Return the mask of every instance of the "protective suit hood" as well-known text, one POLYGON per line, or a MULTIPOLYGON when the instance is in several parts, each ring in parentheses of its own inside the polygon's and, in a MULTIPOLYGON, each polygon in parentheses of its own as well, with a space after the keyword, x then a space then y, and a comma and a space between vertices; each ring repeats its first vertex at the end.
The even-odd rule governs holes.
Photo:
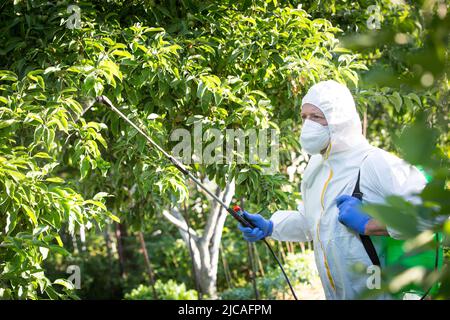
POLYGON ((362 128, 360 119, 356 109, 354 100, 351 93, 347 87, 333 80, 329 80, 320 82, 312 86, 302 100, 302 107, 305 103, 309 103, 319 108, 323 113, 328 123, 330 134, 331 149, 329 151, 330 155, 334 153, 352 149, 357 146, 366 142, 362 132, 362 128))
POLYGON ((333 172, 335 179, 342 175, 342 183, 346 184, 356 181, 357 172, 363 160, 367 155, 371 149, 370 145, 362 134, 362 128, 360 119, 356 109, 354 100, 351 93, 347 87, 333 80, 326 80, 318 83, 312 86, 302 100, 302 104, 309 103, 319 108, 323 113, 328 123, 330 134, 330 144, 324 155, 316 155, 312 156, 304 173, 302 182, 308 189, 314 181, 318 172, 320 171, 325 161, 333 166, 333 172))

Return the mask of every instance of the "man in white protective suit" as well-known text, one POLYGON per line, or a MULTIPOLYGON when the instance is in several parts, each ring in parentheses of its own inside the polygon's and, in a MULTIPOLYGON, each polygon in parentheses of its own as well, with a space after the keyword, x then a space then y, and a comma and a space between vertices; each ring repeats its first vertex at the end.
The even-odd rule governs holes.
MULTIPOLYGON (((301 186, 302 203, 298 206, 297 211, 276 211, 269 220, 259 215, 245 212, 245 217, 257 227, 252 229, 238 225, 246 241, 255 241, 268 237, 282 241, 313 241, 314 247, 315 261, 324 290, 327 299, 358 299, 359 295, 367 289, 367 279, 371 274, 356 273, 352 267, 359 262, 369 267, 374 263, 361 239, 365 236, 385 235, 398 239, 402 238, 401 234, 388 227, 384 227, 374 219, 361 211, 361 201, 352 195, 360 174, 359 185, 363 203, 383 203, 386 196, 399 195, 412 202, 417 202, 416 195, 425 187, 426 179, 417 169, 392 154, 370 145, 362 134, 361 122, 356 109, 353 97, 347 87, 332 80, 320 82, 312 86, 302 100, 301 114, 303 123, 300 141, 302 148, 311 156, 303 175, 301 186)), ((381 251, 375 237, 371 237, 373 248, 380 253, 381 251)), ((379 253, 379 262, 383 267, 383 255, 379 253)), ((385 295, 378 298, 389 298, 385 295)))

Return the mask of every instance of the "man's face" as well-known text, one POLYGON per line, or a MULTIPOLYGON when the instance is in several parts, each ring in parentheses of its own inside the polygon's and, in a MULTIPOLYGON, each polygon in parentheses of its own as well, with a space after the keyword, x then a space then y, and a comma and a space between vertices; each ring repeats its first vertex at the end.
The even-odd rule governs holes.
POLYGON ((320 109, 313 105, 308 103, 306 103, 302 106, 301 117, 303 122, 307 119, 318 123, 322 125, 323 126, 327 126, 328 124, 326 119, 324 115, 320 109))

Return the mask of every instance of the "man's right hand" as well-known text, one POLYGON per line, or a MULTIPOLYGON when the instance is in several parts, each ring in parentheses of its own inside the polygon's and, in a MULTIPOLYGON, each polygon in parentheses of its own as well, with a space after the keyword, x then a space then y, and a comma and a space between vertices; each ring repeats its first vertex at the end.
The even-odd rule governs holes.
POLYGON ((273 230, 273 222, 269 220, 265 219, 265 218, 258 214, 252 214, 244 211, 244 218, 255 226, 255 228, 245 227, 239 223, 238 227, 243 234, 243 236, 246 241, 253 242, 260 240, 266 237, 271 235, 273 230))

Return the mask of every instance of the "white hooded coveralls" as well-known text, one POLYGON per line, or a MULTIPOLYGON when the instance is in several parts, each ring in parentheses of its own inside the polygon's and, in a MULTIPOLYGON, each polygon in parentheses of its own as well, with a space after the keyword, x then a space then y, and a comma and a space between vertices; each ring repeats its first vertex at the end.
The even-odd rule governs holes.
MULTIPOLYGON (((357 233, 338 222, 338 210, 335 199, 342 194, 351 195, 356 183, 359 169, 361 173, 360 186, 364 203, 382 203, 387 195, 399 195, 414 202, 414 195, 422 190, 426 183, 425 177, 415 168, 390 153, 369 145, 362 133, 361 122, 358 115, 353 98, 348 88, 334 81, 322 81, 311 87, 303 99, 301 104, 310 103, 319 108, 325 116, 330 132, 330 143, 324 155, 312 155, 304 172, 301 188, 303 202, 298 206, 297 211, 276 211, 270 219, 274 224, 272 238, 282 241, 313 241, 314 247, 315 261, 324 290, 327 299, 357 299, 360 293, 367 290, 367 280, 373 273, 362 274, 352 271, 353 265, 359 262, 368 266, 372 265, 357 233)), ((376 236, 371 236, 383 266, 384 260, 379 243, 376 236)), ((401 238, 400 234, 388 227, 389 236, 401 238)))

